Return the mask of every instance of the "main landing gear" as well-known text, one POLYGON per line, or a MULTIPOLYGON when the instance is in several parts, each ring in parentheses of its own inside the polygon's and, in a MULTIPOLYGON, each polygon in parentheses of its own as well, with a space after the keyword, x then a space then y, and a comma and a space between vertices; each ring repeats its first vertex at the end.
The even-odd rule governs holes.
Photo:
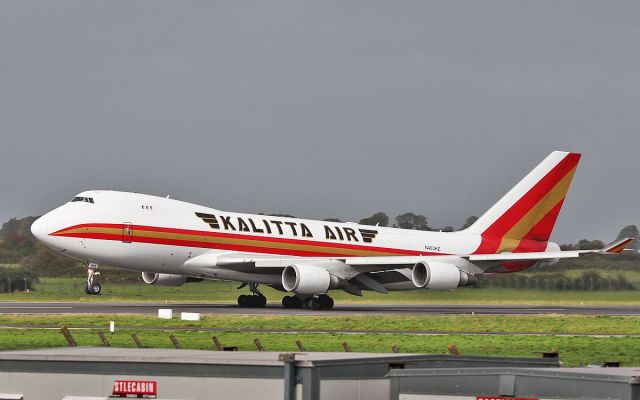
MULTIPOLYGON (((314 310, 331 310, 334 306, 334 300, 329 296, 325 294, 304 297, 297 295, 285 296, 282 300, 282 304, 284 308, 299 309, 304 308, 314 310)), ((268 299, 258 290, 258 283, 244 283, 237 289, 240 289, 248 285, 252 295, 240 295, 237 301, 239 306, 243 308, 265 308, 268 299)))
POLYGON ((303 308, 317 310, 331 310, 334 305, 334 300, 329 296, 325 294, 318 295, 304 298, 299 297, 295 295, 291 296, 285 296, 282 300, 282 305, 286 308, 303 308))
POLYGON ((238 298, 238 306, 245 308, 262 308, 266 306, 267 300, 265 296, 257 289, 258 284, 254 283, 249 284, 251 295, 240 295, 238 298))
POLYGON ((97 271, 98 265, 94 263, 89 263, 87 270, 88 275, 87 280, 85 286, 85 293, 92 295, 96 295, 100 294, 101 290, 101 286, 97 278, 101 273, 97 271))

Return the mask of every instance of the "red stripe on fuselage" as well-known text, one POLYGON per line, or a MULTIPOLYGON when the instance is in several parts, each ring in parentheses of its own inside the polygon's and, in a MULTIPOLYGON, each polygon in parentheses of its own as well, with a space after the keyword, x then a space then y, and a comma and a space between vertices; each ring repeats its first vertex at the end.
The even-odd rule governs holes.
MULTIPOLYGON (((196 241, 140 236, 135 235, 136 231, 156 232, 182 234, 233 239, 251 240, 276 243, 285 243, 299 245, 323 247, 327 248, 390 253, 397 255, 448 255, 443 253, 423 252, 412 250, 372 246, 294 239, 221 232, 212 232, 184 229, 148 226, 144 225, 130 225, 133 233, 129 239, 133 242, 202 248, 206 248, 286 255, 307 256, 357 257, 359 256, 342 253, 317 252, 303 250, 275 248, 228 243, 211 243, 196 241)), ((123 237, 121 233, 115 234, 92 232, 81 232, 65 233, 66 231, 87 228, 108 228, 123 229, 123 224, 106 224, 97 223, 93 224, 81 224, 62 229, 52 233, 53 236, 75 237, 101 240, 122 241, 123 237)))

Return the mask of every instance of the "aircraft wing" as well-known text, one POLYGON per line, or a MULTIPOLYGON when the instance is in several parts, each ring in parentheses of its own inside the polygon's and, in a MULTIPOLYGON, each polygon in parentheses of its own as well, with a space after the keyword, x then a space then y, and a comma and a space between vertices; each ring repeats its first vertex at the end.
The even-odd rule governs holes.
MULTIPOLYGON (((450 262, 464 269, 473 269, 473 264, 494 263, 503 261, 508 262, 540 261, 579 257, 588 254, 614 254, 622 252, 634 239, 630 238, 624 238, 602 249, 596 250, 579 250, 544 252, 481 254, 441 256, 400 256, 378 257, 315 257, 275 256, 252 253, 231 252, 222 254, 218 253, 207 253, 194 258, 186 262, 185 266, 200 268, 214 267, 241 270, 254 269, 263 269, 265 273, 267 269, 281 269, 293 264, 309 264, 325 266, 338 276, 349 279, 363 272, 377 272, 410 267, 421 261, 427 262, 436 260, 442 262, 450 262)), ((468 271, 477 273, 483 271, 468 271)))
MULTIPOLYGON (((589 254, 616 254, 620 253, 636 239, 634 238, 624 238, 613 243, 602 249, 596 250, 577 250, 545 252, 510 253, 488 254, 476 254, 459 256, 459 258, 467 259, 471 262, 494 261, 541 261, 568 258, 575 258, 589 254)), ((344 259, 346 264, 353 265, 378 265, 382 264, 403 266, 413 264, 422 261, 427 261, 435 259, 445 261, 447 256, 416 257, 410 256, 401 256, 397 257, 356 257, 344 259)))

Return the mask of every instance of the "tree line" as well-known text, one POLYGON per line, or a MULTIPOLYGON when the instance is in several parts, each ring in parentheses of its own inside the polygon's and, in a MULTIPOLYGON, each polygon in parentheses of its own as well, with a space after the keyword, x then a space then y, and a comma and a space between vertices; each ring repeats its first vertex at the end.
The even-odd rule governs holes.
MULTIPOLYGON (((432 227, 428 222, 427 217, 421 214, 416 214, 412 212, 406 212, 395 217, 395 222, 390 226, 395 228, 408 229, 427 231, 433 231, 452 232, 456 229, 452 226, 447 226, 440 228, 432 227)), ((390 222, 389 216, 383 212, 377 212, 370 216, 360 219, 358 223, 365 225, 388 227, 390 222)), ((472 216, 467 218, 463 226, 460 227, 459 230, 465 229, 473 224, 478 218, 477 216, 472 216)), ((336 218, 327 218, 323 221, 338 222, 344 222, 336 218)))
MULTIPOLYGON (((395 222, 391 226, 397 228, 430 231, 453 232, 455 229, 451 226, 447 226, 440 228, 436 228, 429 225, 426 216, 409 212, 395 216, 395 222)), ((562 250, 591 250, 600 249, 606 246, 608 242, 598 239, 581 239, 575 243, 569 243, 560 245, 562 250)), ((385 212, 377 212, 372 215, 359 220, 359 224, 389 227, 390 218, 385 212)), ((626 237, 639 238, 640 234, 638 227, 635 225, 629 225, 622 228, 614 241, 620 240, 626 237)), ((465 229, 477 221, 478 216, 469 216, 459 230, 465 229)), ((637 240, 628 247, 636 250, 640 248, 640 240, 637 240)), ((324 221, 343 222, 338 218, 328 218, 324 221)))

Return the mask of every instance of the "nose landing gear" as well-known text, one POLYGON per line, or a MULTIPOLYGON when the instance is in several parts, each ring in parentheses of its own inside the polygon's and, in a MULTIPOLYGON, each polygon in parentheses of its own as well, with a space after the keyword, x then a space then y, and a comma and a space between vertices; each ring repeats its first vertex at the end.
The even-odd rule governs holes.
POLYGON ((249 283, 250 290, 253 295, 240 295, 237 300, 240 307, 247 308, 262 308, 266 306, 267 300, 265 296, 258 290, 258 283, 249 283))
POLYGON ((96 295, 100 294, 101 290, 101 286, 97 278, 101 273, 97 271, 98 265, 94 263, 89 263, 87 270, 88 275, 85 287, 85 293, 92 295, 96 295))

